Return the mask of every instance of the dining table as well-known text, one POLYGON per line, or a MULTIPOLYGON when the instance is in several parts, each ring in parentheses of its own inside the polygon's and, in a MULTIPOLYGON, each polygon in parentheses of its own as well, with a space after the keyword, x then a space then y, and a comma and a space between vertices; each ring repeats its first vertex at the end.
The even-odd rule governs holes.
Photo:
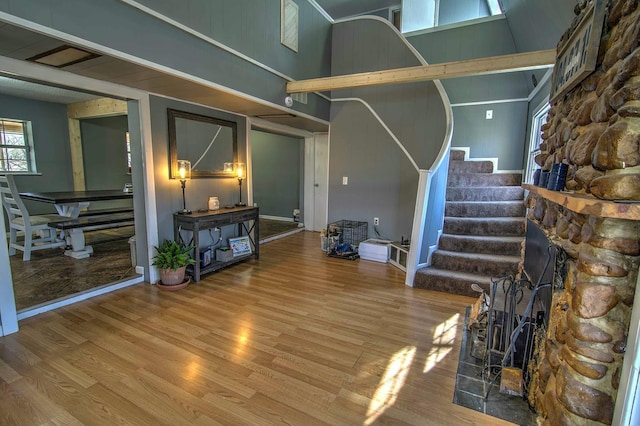
MULTIPOLYGON (((62 217, 72 219, 77 219, 83 209, 89 208, 90 202, 128 199, 132 199, 133 193, 119 189, 115 190, 94 190, 72 191, 38 192, 23 192, 19 194, 22 199, 54 204, 57 213, 62 217)), ((72 248, 65 251, 65 255, 78 259, 87 258, 93 253, 93 247, 85 245, 84 232, 82 228, 75 228, 64 230, 64 235, 67 245, 72 248)))

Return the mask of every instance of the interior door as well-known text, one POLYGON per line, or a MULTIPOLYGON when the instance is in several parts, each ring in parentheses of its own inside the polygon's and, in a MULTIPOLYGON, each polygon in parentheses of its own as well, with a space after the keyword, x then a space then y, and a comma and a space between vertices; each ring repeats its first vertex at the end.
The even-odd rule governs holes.
POLYGON ((329 164, 328 153, 329 149, 328 142, 328 134, 316 134, 314 137, 314 200, 313 231, 319 231, 325 229, 327 224, 328 192, 328 170, 329 164))

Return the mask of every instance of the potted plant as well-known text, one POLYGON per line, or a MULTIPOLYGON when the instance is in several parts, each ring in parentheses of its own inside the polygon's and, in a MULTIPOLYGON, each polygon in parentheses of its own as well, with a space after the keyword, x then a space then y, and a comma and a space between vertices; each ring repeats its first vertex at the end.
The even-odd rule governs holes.
POLYGON ((186 246, 175 241, 165 240, 160 247, 154 247, 158 253, 153 257, 153 261, 152 265, 159 268, 160 276, 160 280, 157 284, 161 289, 172 290, 177 290, 186 287, 189 283, 190 279, 185 279, 185 273, 187 265, 194 264, 195 260, 191 258, 190 253, 192 247, 186 246))

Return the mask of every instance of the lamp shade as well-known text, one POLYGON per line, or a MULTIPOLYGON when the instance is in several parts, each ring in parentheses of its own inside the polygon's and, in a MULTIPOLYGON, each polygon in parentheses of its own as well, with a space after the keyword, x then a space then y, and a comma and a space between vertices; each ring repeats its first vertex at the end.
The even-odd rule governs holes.
POLYGON ((229 163, 224 163, 224 172, 229 173, 234 175, 238 178, 243 180, 246 176, 246 171, 245 164, 243 163, 235 163, 227 162, 229 163))
POLYGON ((190 161, 186 160, 177 160, 178 172, 178 176, 179 180, 190 180, 191 178, 191 165, 190 161))
POLYGON ((237 177, 241 179, 246 177, 245 176, 246 172, 244 163, 236 163, 235 170, 237 177))

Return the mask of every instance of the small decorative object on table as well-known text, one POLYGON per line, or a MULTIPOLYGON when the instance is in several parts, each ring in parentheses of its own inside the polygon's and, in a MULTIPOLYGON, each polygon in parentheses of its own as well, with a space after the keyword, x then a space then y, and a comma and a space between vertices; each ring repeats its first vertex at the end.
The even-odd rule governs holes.
POLYGON ((175 241, 165 240, 160 247, 155 247, 157 254, 152 258, 153 262, 152 265, 159 268, 160 280, 157 284, 159 289, 168 290, 178 290, 185 287, 189 284, 190 279, 185 277, 186 266, 196 262, 189 255, 192 248, 176 242, 175 241))
POLYGON ((212 258, 212 249, 209 247, 200 250, 200 262, 201 268, 203 268, 211 264, 212 258))
POLYGON ((233 256, 235 257, 250 254, 252 253, 249 236, 240 236, 242 237, 229 238, 229 244, 233 252, 233 256))
POLYGON ((229 261, 233 259, 233 254, 232 250, 228 247, 222 247, 216 250, 216 261, 221 262, 225 262, 229 261))

